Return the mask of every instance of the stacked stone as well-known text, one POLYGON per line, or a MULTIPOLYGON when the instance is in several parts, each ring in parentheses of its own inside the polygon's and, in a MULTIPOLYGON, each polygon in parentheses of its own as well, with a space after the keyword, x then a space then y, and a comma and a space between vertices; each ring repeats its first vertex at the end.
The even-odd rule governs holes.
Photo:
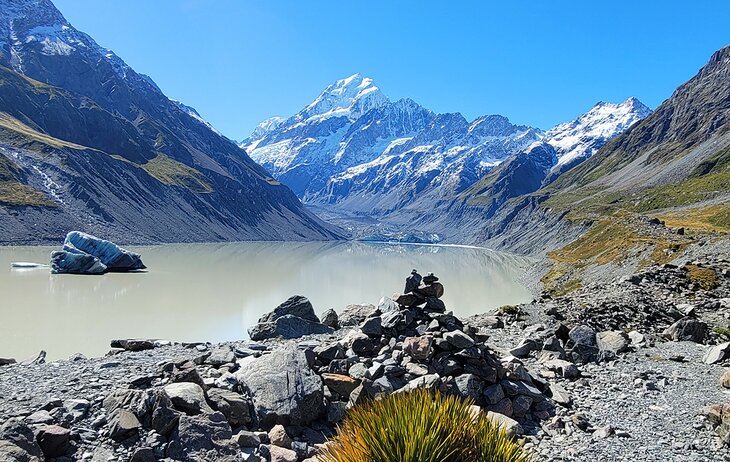
POLYGON ((377 308, 365 305, 362 309, 369 310, 357 331, 350 332, 344 339, 314 349, 313 369, 321 375, 326 386, 325 392, 329 408, 338 410, 331 415, 335 421, 345 409, 380 395, 422 388, 428 388, 469 398, 487 411, 522 420, 540 420, 550 417, 554 405, 544 396, 549 387, 543 380, 532 376, 516 358, 510 357, 500 361, 486 345, 487 333, 467 327, 445 307, 441 298, 445 288, 432 273, 408 293, 382 299, 377 308))

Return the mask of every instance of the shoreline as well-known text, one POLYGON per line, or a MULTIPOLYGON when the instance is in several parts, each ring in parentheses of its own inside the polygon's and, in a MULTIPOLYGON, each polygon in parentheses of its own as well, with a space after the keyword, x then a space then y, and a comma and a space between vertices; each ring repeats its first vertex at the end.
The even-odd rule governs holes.
MULTIPOLYGON (((49 277, 47 268, 22 271, 9 269, 1 282, 8 284, 10 305, 8 331, 0 356, 9 355, 19 360, 31 357, 44 348, 54 360, 64 358, 76 353, 92 356, 104 355, 107 337, 148 337, 179 341, 220 341, 244 338, 245 330, 264 312, 294 293, 300 293, 311 297, 319 312, 331 307, 342 309, 349 303, 377 303, 378 298, 402 289, 393 274, 399 279, 397 268, 410 270, 409 259, 422 269, 442 267, 457 279, 447 295, 458 315, 466 316, 503 305, 527 302, 536 294, 525 284, 516 280, 527 265, 523 259, 504 253, 449 246, 438 251, 432 247, 424 247, 366 243, 282 244, 264 242, 247 244, 209 244, 174 247, 132 248, 153 259, 149 274, 112 274, 106 277, 54 275, 49 277), (237 261, 262 252, 280 248, 263 263, 274 268, 291 260, 295 273, 289 280, 278 280, 275 273, 269 282, 249 288, 236 288, 235 281, 240 278, 260 281, 255 269, 241 269, 239 274, 237 261), (89 340, 63 342, 51 323, 55 318, 64 321, 75 318, 71 331, 89 340), (43 316, 38 328, 46 337, 34 332, 26 341, 18 335, 28 324, 26 312, 43 316), (188 293, 184 286, 176 297, 172 291, 181 280, 183 284, 209 284, 208 288, 185 300, 179 295, 188 293), (187 317, 179 329, 168 323, 166 313, 171 316, 177 312, 187 317), (340 260, 348 269, 348 276, 327 268, 340 260), (226 274, 225 279, 211 278, 200 272, 202 268, 209 268, 215 274, 226 274), (177 267, 178 262, 205 265, 185 270, 177 267), (330 280, 333 289, 326 290, 312 284, 330 280), (214 312, 233 323, 225 326, 215 320, 214 312), (374 290, 368 276, 374 276, 378 286, 391 290, 374 290), (156 323, 159 327, 135 326, 135 322, 156 323), (95 325, 93 332, 84 333, 83 324, 95 325), (207 327, 199 328, 190 323, 197 318, 207 327), (369 267, 369 261, 379 261, 378 271, 369 267), (59 289, 70 295, 56 300, 59 289), (216 310, 203 308, 207 302, 214 304, 216 310), (110 319, 119 319, 123 324, 113 324, 110 319), (387 277, 375 275, 385 269, 387 277), (189 257, 180 254, 191 248, 189 257), (227 287, 214 289, 219 282, 227 287), (151 310, 149 319, 143 308, 151 310), (89 313, 88 319, 77 313, 89 313)), ((49 247, 0 248, 0 261, 28 259, 43 262, 49 247)))
MULTIPOLYGON (((379 308, 363 305, 337 313, 343 325, 333 332, 288 339, 159 345, 131 342, 127 347, 143 351, 116 350, 108 356, 88 359, 80 357, 43 364, 0 366, 0 419, 19 418, 28 425, 49 425, 46 407, 62 416, 77 399, 89 401, 83 417, 69 428, 84 428, 72 449, 88 454, 93 461, 116 453, 130 459, 136 451, 149 448, 161 455, 176 445, 182 430, 151 442, 143 414, 139 425, 120 442, 112 438, 114 420, 107 402, 114 393, 167 393, 168 385, 192 381, 204 389, 203 414, 180 415, 180 421, 205 427, 215 415, 221 393, 259 418, 243 425, 230 423, 230 435, 219 442, 230 449, 231 437, 244 453, 260 454, 273 448, 266 432, 273 428, 269 410, 272 384, 296 380, 323 384, 326 415, 306 423, 297 421, 298 411, 280 422, 290 438, 308 448, 291 460, 306 461, 322 442, 312 435, 333 434, 336 419, 343 416, 348 402, 371 393, 389 393, 406 386, 433 386, 444 392, 468 395, 478 388, 478 401, 485 412, 493 412, 526 443, 526 448, 546 460, 572 452, 575 461, 629 458, 636 460, 670 460, 675 456, 693 462, 712 460, 724 454, 723 443, 716 434, 709 406, 727 401, 720 380, 730 362, 730 348, 722 350, 724 338, 710 328, 730 315, 730 262, 718 259, 681 267, 670 265, 654 267, 617 282, 595 284, 560 299, 544 296, 532 302, 463 319, 401 306, 395 312, 422 319, 415 324, 396 324, 397 336, 384 328, 392 301, 383 298, 379 308), (463 354, 475 344, 498 375, 492 376, 489 368, 467 372, 463 354), (696 265, 716 273, 716 288, 703 290, 691 278, 696 265), (433 353, 419 357, 416 344, 431 336, 433 353), (448 372, 440 358, 455 358, 461 368, 448 372), (243 381, 251 394, 235 387, 243 381), (433 320, 438 320, 439 330, 429 330, 433 320), (677 325, 696 325, 693 329, 677 329, 677 325), (252 440, 240 435, 258 435, 252 440)), ((306 401, 305 396, 288 397, 281 402, 306 401)))

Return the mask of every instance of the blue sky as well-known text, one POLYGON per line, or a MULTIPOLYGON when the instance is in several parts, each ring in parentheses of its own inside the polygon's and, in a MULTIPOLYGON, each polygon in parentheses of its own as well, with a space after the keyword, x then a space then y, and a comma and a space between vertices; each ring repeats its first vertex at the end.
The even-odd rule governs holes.
POLYGON ((480 115, 499 113, 515 122, 545 129, 579 115, 599 100, 617 102, 634 95, 655 109, 678 85, 694 75, 716 49, 730 43, 730 2, 723 0, 698 2, 692 5, 678 1, 454 1, 376 0, 362 2, 319 0, 153 0, 53 0, 72 25, 90 34, 102 45, 112 49, 139 72, 149 74, 169 96, 192 106, 226 135, 237 140, 246 137, 260 120, 277 115, 290 116, 312 101, 329 83, 357 72, 373 78, 382 91, 393 100, 407 96, 436 112, 461 112, 470 120, 480 115))

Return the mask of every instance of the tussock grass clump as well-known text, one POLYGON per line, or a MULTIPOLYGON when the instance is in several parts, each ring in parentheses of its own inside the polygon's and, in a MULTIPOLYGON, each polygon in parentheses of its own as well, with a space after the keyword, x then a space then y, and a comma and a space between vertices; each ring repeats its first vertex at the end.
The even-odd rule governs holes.
POLYGON ((521 444, 514 442, 505 432, 490 421, 483 412, 476 413, 471 406, 471 401, 452 396, 444 396, 424 389, 408 393, 393 394, 381 400, 372 401, 352 409, 334 439, 329 442, 317 460, 321 462, 525 462, 529 460, 521 444))
POLYGON ((725 203, 702 207, 694 207, 670 212, 657 216, 666 222, 667 226, 674 228, 684 227, 688 229, 702 232, 717 233, 730 233, 730 204, 725 203))
POLYGON ((582 266, 592 263, 603 264, 614 262, 623 258, 641 239, 636 233, 620 222, 619 216, 600 220, 592 225, 586 233, 576 240, 562 248, 548 253, 549 258, 559 262, 582 266))
POLYGON ((504 305, 499 308, 499 310, 503 313, 509 315, 515 315, 520 313, 520 309, 519 306, 513 305, 504 305))
POLYGON ((713 269, 692 265, 686 265, 689 280, 696 284, 701 288, 705 290, 710 290, 715 289, 718 285, 718 280, 717 275, 713 269))
POLYGON ((163 154, 160 154, 140 167, 164 184, 183 187, 193 192, 200 193, 212 193, 213 189, 202 174, 197 170, 193 168, 174 160, 163 154))

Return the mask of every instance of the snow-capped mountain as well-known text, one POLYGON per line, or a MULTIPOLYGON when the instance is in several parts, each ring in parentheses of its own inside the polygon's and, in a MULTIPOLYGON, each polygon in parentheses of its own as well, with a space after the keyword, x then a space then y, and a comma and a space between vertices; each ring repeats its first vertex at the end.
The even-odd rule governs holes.
POLYGON ((48 242, 62 238, 69 229, 78 229, 126 242, 190 241, 236 239, 327 239, 338 233, 307 211, 293 193, 247 156, 237 145, 215 131, 194 109, 167 98, 150 77, 136 72, 109 49, 101 47, 89 36, 75 29, 49 0, 0 0, 0 170, 12 172, 1 179, 24 193, 9 195, 0 187, 0 242, 48 242))
POLYGON ((650 110, 633 97, 621 104, 599 103, 575 120, 557 126, 546 133, 531 127, 514 125, 505 117, 498 115, 482 116, 469 123, 461 114, 436 114, 407 98, 391 102, 369 78, 356 74, 331 84, 309 105, 292 117, 267 119, 241 144, 254 159, 272 172, 274 176, 292 188, 306 203, 333 208, 341 211, 383 216, 398 210, 449 200, 473 185, 495 167, 517 153, 542 152, 546 149, 533 149, 536 142, 549 144, 556 155, 554 164, 544 171, 545 159, 541 159, 539 171, 543 180, 547 174, 555 176, 589 157, 606 142, 649 114, 650 110))
POLYGON ((242 145, 253 158, 291 188, 307 203, 333 205, 348 211, 382 214, 398 209, 426 191, 431 195, 442 196, 461 191, 511 154, 523 149, 541 138, 541 132, 533 128, 511 124, 505 117, 495 115, 481 117, 470 123, 460 114, 436 114, 409 99, 391 102, 369 78, 356 74, 332 84, 304 109, 288 119, 275 118, 264 121, 242 145))
POLYGON ((622 103, 618 104, 599 102, 588 111, 572 121, 560 124, 545 133, 545 141, 555 148, 558 158, 557 164, 552 169, 551 176, 555 176, 571 168, 591 156, 610 139, 621 134, 636 123, 650 115, 652 111, 635 97, 631 97, 622 103))

